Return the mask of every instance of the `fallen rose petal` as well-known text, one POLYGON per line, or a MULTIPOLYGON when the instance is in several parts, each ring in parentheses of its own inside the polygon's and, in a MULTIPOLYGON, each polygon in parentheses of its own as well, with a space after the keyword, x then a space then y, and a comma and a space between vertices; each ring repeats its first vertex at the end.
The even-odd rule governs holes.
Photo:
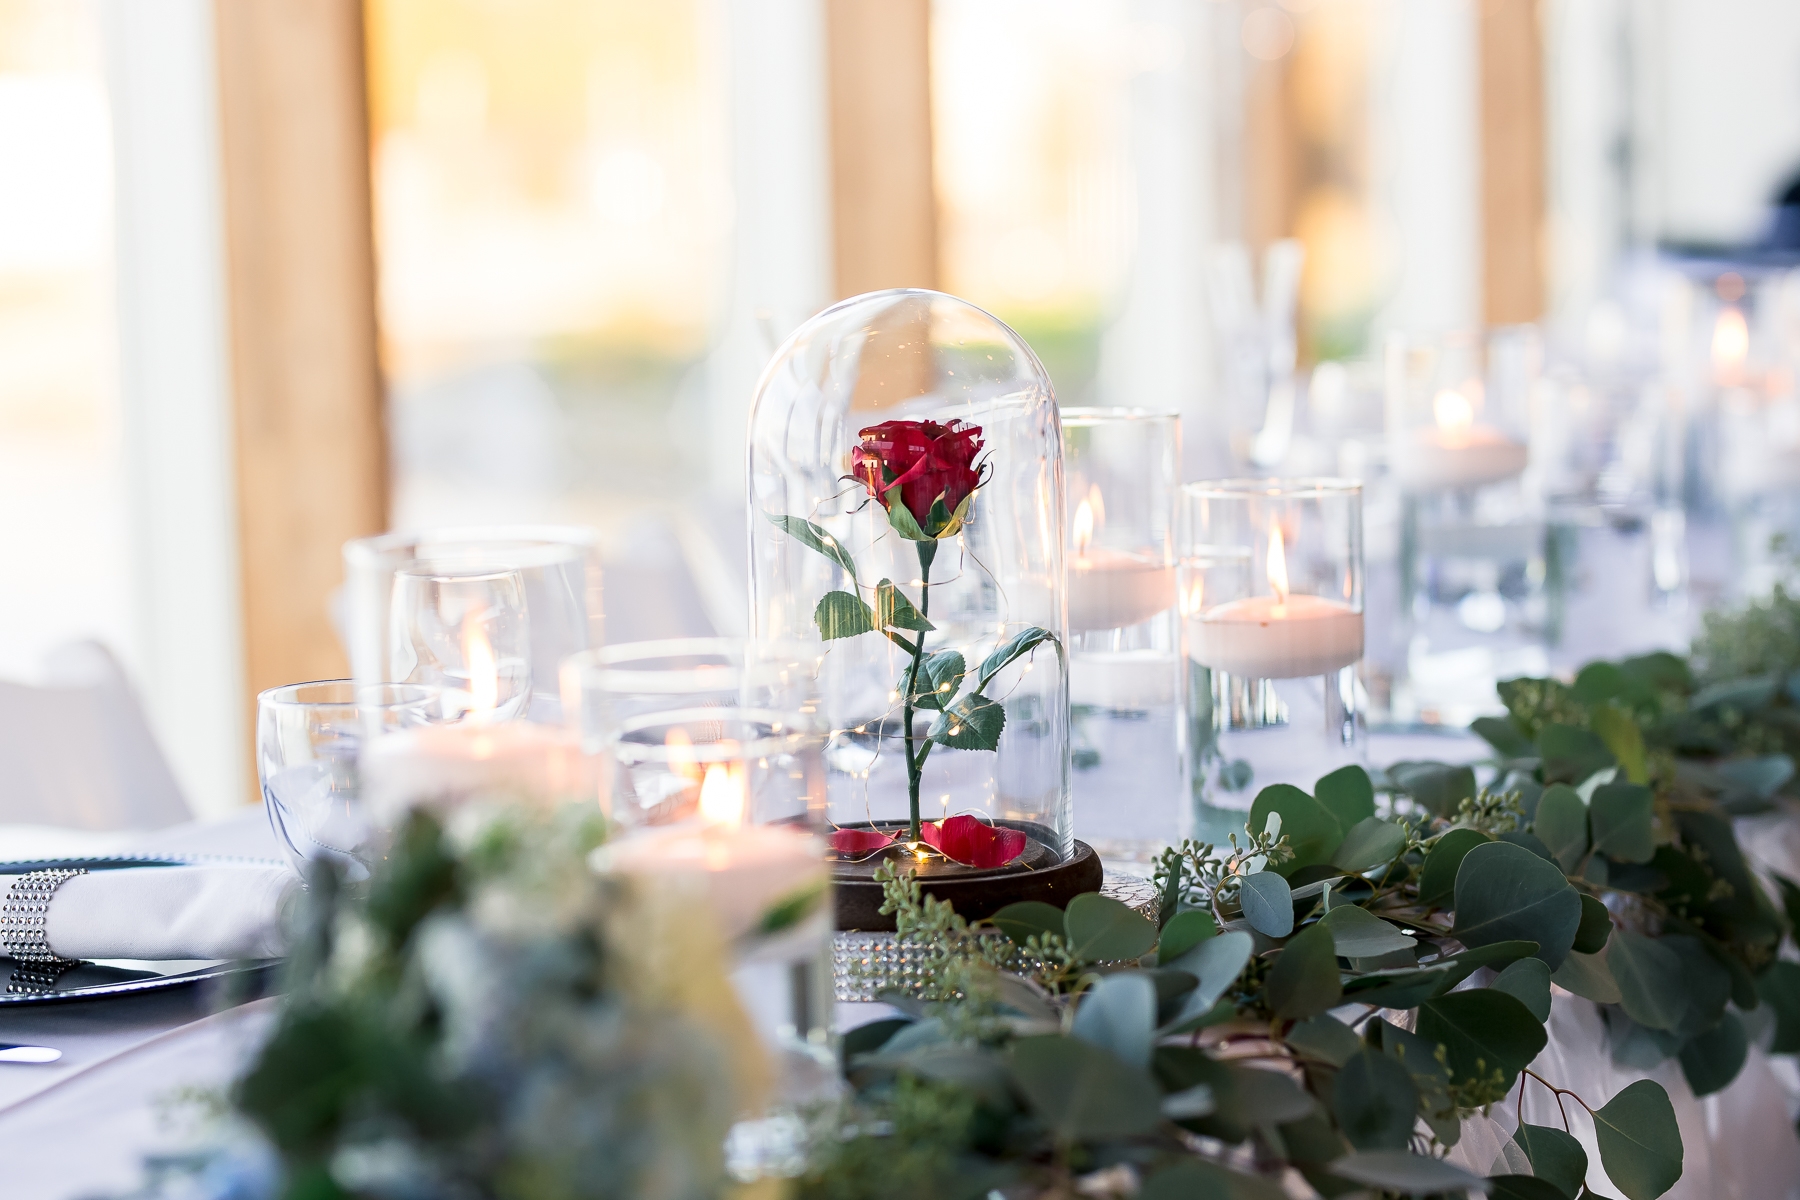
POLYGON ((830 840, 831 847, 841 855, 861 855, 877 851, 893 844, 895 839, 874 829, 862 828, 841 828, 833 831, 830 840))
POLYGON ((986 869, 1004 866, 1020 856, 1026 848, 1028 837, 1021 831, 988 824, 971 815, 964 814, 948 818, 941 822, 922 822, 921 839, 949 858, 964 865, 986 869))

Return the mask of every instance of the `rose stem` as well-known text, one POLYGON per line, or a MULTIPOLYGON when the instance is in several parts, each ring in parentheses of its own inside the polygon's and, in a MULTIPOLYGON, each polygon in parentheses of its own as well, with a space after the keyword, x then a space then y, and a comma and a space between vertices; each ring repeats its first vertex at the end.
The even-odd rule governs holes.
MULTIPOLYGON (((923 755, 915 757, 913 723, 914 710, 913 699, 917 692, 918 676, 924 650, 926 631, 917 631, 912 662, 908 672, 903 708, 906 759, 908 772, 910 811, 909 841, 916 843, 920 840, 920 796, 923 762, 923 755)), ((915 542, 921 570, 920 602, 919 607, 921 618, 927 618, 929 611, 929 574, 937 545, 935 541, 915 542)))

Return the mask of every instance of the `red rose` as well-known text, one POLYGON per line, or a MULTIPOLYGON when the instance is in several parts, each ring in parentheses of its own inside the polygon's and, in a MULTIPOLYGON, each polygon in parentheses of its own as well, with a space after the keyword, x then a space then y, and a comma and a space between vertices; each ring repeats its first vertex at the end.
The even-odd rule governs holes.
POLYGON ((946 423, 915 420, 888 421, 859 431, 860 443, 852 452, 852 471, 876 500, 891 511, 887 494, 898 485, 901 503, 921 531, 931 538, 953 535, 962 523, 956 519, 960 507, 982 482, 975 461, 982 448, 981 428, 956 419, 946 423), (941 500, 944 508, 934 519, 934 505, 941 500))

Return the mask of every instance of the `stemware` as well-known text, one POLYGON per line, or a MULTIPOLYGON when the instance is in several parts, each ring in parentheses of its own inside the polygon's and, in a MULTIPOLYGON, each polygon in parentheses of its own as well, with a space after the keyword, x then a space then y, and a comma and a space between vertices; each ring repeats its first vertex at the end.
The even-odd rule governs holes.
POLYGON ((259 777, 271 827, 298 870, 314 859, 333 860, 357 878, 367 875, 361 852, 372 831, 361 801, 359 760, 366 741, 383 733, 433 722, 443 714, 441 689, 417 684, 390 684, 359 688, 352 680, 329 680, 288 685, 265 691, 258 696, 257 760, 259 777))
POLYGON ((522 576, 518 570, 415 563, 394 573, 390 672, 398 681, 440 687, 445 719, 492 723, 523 716, 531 698, 530 628, 522 576))

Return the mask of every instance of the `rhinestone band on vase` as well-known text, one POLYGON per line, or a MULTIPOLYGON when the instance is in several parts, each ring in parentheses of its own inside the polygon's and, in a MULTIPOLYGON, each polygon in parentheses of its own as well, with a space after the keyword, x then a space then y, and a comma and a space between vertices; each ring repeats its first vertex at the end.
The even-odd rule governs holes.
POLYGON ((59 958, 49 947, 46 930, 48 909, 55 892, 70 879, 87 873, 85 868, 32 871, 15 879, 0 906, 0 949, 19 963, 58 964, 70 961, 59 958))

